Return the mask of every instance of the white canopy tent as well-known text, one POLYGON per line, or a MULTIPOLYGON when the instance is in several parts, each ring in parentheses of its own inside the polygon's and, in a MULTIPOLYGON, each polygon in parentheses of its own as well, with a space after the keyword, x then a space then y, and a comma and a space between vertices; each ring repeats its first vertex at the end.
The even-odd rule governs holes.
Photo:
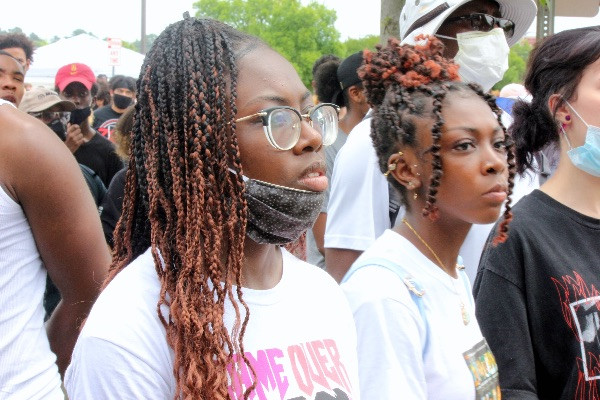
POLYGON ((36 49, 33 56, 34 60, 26 76, 26 82, 30 83, 35 86, 42 85, 50 88, 54 88, 54 78, 58 69, 66 64, 75 63, 82 63, 88 65, 96 75, 104 74, 110 77, 114 75, 126 75, 137 79, 145 56, 127 48, 121 48, 120 57, 120 65, 109 65, 109 51, 108 42, 87 34, 81 34, 70 38, 63 39, 51 44, 36 49))

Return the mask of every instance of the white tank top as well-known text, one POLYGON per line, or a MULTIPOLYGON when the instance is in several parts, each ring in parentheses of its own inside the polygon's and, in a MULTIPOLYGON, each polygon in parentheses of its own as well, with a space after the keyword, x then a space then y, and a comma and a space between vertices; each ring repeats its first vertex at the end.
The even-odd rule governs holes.
MULTIPOLYGON (((44 323, 43 295, 45 290, 46 272, 39 254, 28 222, 21 206, 12 199, 0 184, 0 400, 41 399, 64 399, 57 367, 55 363, 56 357, 50 349, 44 323)), ((5 102, 0 100, 0 106, 5 102)))

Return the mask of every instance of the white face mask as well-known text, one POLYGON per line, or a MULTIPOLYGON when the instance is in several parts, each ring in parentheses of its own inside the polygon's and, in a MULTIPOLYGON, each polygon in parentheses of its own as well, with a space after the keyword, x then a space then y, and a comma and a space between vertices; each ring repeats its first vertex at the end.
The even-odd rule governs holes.
POLYGON ((501 28, 495 28, 488 32, 475 31, 460 33, 454 38, 442 35, 435 35, 443 38, 457 41, 459 50, 454 58, 454 62, 460 66, 459 75, 464 82, 475 82, 482 86, 483 90, 487 92, 493 87, 493 85, 500 81, 508 68, 508 56, 510 50, 504 32, 501 28))

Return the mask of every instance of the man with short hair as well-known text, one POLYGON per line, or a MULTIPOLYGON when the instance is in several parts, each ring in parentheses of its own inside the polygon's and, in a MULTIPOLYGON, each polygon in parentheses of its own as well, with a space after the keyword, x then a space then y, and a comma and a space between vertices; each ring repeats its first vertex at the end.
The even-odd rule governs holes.
MULTIPOLYGON (((501 79, 508 66, 508 46, 514 44, 525 34, 536 14, 536 6, 533 0, 411 0, 406 2, 400 16, 400 29, 403 44, 414 44, 417 36, 421 34, 437 35, 445 45, 444 55, 460 65, 459 73, 464 81, 479 83, 486 91, 501 79)), ((336 280, 341 281, 351 264, 387 229, 393 226, 393 221, 401 219, 397 217, 399 202, 390 201, 390 193, 387 181, 379 169, 377 158, 370 136, 370 118, 355 127, 337 156, 331 182, 331 191, 325 237, 326 269, 336 280)), ((474 225, 461 250, 468 274, 474 276, 482 249, 491 227, 474 225)), ((532 190, 534 186, 525 184, 523 189, 518 188, 513 195, 513 201, 532 190)), ((531 178, 525 177, 524 182, 531 178)))
MULTIPOLYGON (((61 375, 67 366, 82 323, 100 291, 100 287, 107 273, 111 258, 104 241, 98 214, 75 161, 68 151, 45 125, 15 108, 21 101, 24 90, 22 80, 12 103, 0 98, 0 288, 0 397, 14 399, 35 399, 64 400, 64 394, 61 388, 61 375), (47 275, 51 277, 61 292, 63 300, 45 326, 42 302, 47 275)), ((12 62, 24 74, 23 66, 11 56, 0 54, 0 58, 12 62)))
POLYGON ((23 67, 25 73, 27 72, 33 59, 34 46, 32 41, 23 34, 21 33, 7 33, 9 34, 0 35, 0 50, 4 50, 18 60, 23 67))
POLYGON ((70 120, 67 126, 66 139, 65 143, 74 155, 78 162, 91 168, 102 180, 107 188, 111 179, 124 165, 116 153, 114 145, 108 140, 91 128, 88 117, 91 113, 91 105, 97 90, 94 73, 86 64, 74 63, 63 66, 59 69, 55 78, 55 85, 61 99, 73 102, 77 108, 71 112, 70 120))
POLYGON ((24 94, 24 78, 25 72, 24 68, 19 61, 12 55, 4 50, 0 50, 0 97, 16 106, 24 94))
POLYGON ((94 112, 94 128, 103 136, 110 140, 114 128, 118 119, 125 111, 129 106, 133 104, 136 94, 136 81, 134 78, 120 75, 116 75, 110 79, 109 84, 110 89, 109 92, 112 100, 110 104, 101 107, 94 112))

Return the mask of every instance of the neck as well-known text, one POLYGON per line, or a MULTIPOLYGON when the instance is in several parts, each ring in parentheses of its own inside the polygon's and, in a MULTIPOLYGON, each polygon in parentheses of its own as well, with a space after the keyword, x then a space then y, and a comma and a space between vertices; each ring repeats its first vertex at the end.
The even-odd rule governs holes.
POLYGON ((349 109, 344 117, 339 121, 339 126, 341 130, 347 134, 349 134, 352 129, 359 123, 361 122, 364 117, 366 113, 362 113, 358 110, 358 106, 356 105, 349 109))
POLYGON ((441 218, 434 222, 420 215, 414 215, 408 212, 405 217, 407 223, 399 224, 393 229, 408 240, 424 255, 452 277, 457 277, 456 266, 456 261, 461 247, 472 225, 464 221, 454 222, 443 221, 441 218), (407 226, 409 225, 415 230, 416 234, 407 226))
POLYGON ((552 176, 544 183, 540 189, 554 199, 568 207, 582 214, 596 218, 600 218, 600 177, 596 177, 581 170, 573 165, 564 150, 561 153, 559 163, 556 170, 552 176))
POLYGON ((122 114, 124 113, 126 109, 122 109, 117 107, 117 106, 114 105, 114 103, 112 104, 111 105, 112 110, 116 112, 117 113, 122 114))
POLYGON ((281 279, 283 270, 282 261, 282 253, 279 246, 267 244, 258 244, 251 239, 246 237, 244 245, 244 263, 242 271, 242 282, 243 286, 251 289, 263 290, 270 289, 276 286, 281 279))

